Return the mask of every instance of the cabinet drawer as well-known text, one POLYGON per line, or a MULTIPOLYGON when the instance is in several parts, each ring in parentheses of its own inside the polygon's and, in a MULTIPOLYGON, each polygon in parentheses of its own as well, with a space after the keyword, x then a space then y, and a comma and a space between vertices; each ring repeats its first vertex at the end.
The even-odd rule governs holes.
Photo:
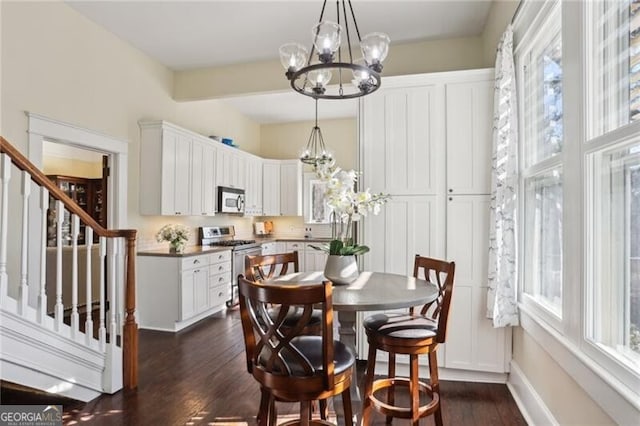
POLYGON ((221 262, 229 262, 231 259, 231 253, 230 249, 225 251, 217 252, 210 255, 210 263, 213 264, 221 262))
POLYGON ((210 287, 222 285, 228 285, 231 281, 231 272, 230 270, 225 272, 216 274, 217 273, 212 272, 209 277, 209 285, 210 287))
POLYGON ((287 242, 286 245, 286 252, 299 251, 301 251, 305 249, 305 243, 301 242, 287 242))
POLYGON ((218 306, 224 304, 229 298, 229 285, 216 285, 218 286, 213 286, 209 288, 209 306, 212 307, 218 306))
POLYGON ((188 257, 181 259, 181 271, 189 270, 197 268, 207 267, 209 264, 209 259, 206 255, 204 256, 196 256, 188 257))

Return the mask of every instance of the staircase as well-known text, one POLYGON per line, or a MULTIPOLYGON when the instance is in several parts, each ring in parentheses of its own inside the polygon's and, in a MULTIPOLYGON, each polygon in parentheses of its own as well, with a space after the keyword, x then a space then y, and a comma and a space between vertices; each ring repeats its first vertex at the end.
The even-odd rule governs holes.
POLYGON ((134 390, 137 386, 137 325, 135 319, 135 230, 106 230, 52 182, 13 146, 0 136, 0 379, 87 402, 103 393, 114 393, 123 388, 134 390), (56 247, 47 247, 48 234, 55 233, 56 247), (78 245, 81 223, 85 225, 84 245, 78 245), (63 240, 63 228, 70 229, 70 240, 63 240))

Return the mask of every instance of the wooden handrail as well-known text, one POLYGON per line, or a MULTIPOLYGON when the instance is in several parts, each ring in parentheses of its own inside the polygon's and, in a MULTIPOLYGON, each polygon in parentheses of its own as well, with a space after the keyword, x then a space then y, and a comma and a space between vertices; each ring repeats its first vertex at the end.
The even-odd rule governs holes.
MULTIPOLYGON (((92 228, 100 237, 115 238, 125 238, 127 258, 125 273, 125 322, 123 328, 123 384, 126 389, 136 389, 138 382, 138 330, 135 315, 135 266, 137 229, 109 230, 103 227, 66 194, 40 170, 36 167, 3 137, 0 135, 0 153, 6 153, 19 170, 28 172, 32 180, 41 186, 45 187, 54 198, 60 200, 70 212, 76 215, 88 226, 92 228)), ((113 342, 116 336, 112 336, 113 342)))
POLYGON ((32 180, 41 186, 45 187, 54 198, 62 201, 67 209, 72 213, 77 215, 84 223, 92 228, 99 236, 115 238, 115 237, 130 238, 136 239, 137 230, 130 229, 120 230, 108 230, 103 227, 85 211, 78 205, 41 171, 37 168, 2 136, 0 136, 0 153, 6 153, 20 170, 27 171, 30 175, 32 180))

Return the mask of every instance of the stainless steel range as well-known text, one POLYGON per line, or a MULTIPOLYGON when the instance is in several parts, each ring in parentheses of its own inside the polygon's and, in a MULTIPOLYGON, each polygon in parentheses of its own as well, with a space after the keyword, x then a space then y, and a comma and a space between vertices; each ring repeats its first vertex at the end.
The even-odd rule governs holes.
POLYGON ((235 239, 235 228, 232 226, 224 226, 222 227, 203 227, 199 228, 199 236, 202 246, 224 246, 231 247, 233 256, 232 267, 232 277, 231 298, 226 302, 227 307, 231 307, 237 304, 237 278, 239 274, 244 274, 245 257, 248 255, 261 255, 261 244, 253 240, 243 240, 235 239))

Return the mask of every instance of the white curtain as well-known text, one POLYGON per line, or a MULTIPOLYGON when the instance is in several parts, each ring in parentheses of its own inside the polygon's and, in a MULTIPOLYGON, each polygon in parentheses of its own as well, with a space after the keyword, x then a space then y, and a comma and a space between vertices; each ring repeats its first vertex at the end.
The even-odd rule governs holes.
POLYGON ((517 246, 516 235, 518 172, 518 152, 516 82, 513 55, 513 32, 510 24, 498 46, 495 70, 492 175, 492 186, 490 219, 488 285, 487 316, 493 319, 494 327, 514 326, 519 324, 517 305, 517 246))

